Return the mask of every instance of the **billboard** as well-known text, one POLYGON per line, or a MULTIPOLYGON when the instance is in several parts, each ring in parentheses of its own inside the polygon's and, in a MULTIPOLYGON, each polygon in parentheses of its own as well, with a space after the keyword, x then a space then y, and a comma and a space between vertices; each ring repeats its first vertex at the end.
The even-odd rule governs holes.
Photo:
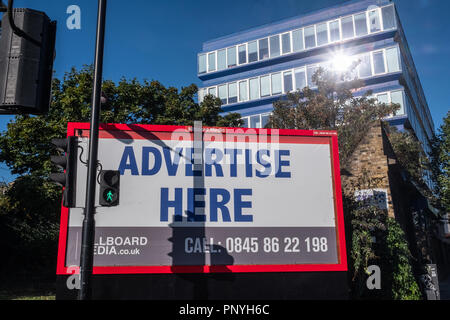
MULTIPOLYGON (((133 125, 109 124, 100 126, 98 159, 103 170, 118 170, 120 174, 120 204, 113 207, 96 206, 95 222, 94 274, 257 272, 346 271, 347 267, 337 137, 335 131, 316 131, 202 127, 200 133, 189 126, 133 125)), ((79 265, 82 227, 89 131, 89 123, 69 123, 67 135, 78 137, 79 151, 77 169, 77 196, 75 208, 62 207, 57 268, 57 274, 69 274, 79 265)))

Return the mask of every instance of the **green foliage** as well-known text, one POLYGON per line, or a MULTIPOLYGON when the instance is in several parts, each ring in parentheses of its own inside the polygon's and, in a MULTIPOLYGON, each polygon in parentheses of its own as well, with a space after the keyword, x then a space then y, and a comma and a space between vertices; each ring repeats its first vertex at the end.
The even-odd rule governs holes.
POLYGON ((389 273, 387 278, 391 287, 390 298, 396 300, 419 300, 423 298, 418 284, 413 274, 411 263, 412 256, 411 256, 404 233, 397 221, 392 218, 388 218, 386 223, 387 227, 387 231, 385 243, 386 256, 384 257, 385 261, 385 267, 389 273))
POLYGON ((339 153, 341 165, 345 164, 356 147, 362 140, 373 122, 382 119, 398 110, 399 106, 395 104, 388 104, 379 103, 376 99, 370 98, 371 91, 360 97, 353 97, 353 91, 363 86, 363 82, 359 80, 351 80, 350 71, 346 73, 338 73, 324 70, 320 68, 313 76, 313 80, 317 85, 317 90, 312 90, 307 87, 302 90, 287 94, 287 98, 275 102, 273 113, 269 120, 268 127, 284 129, 327 130, 337 130, 339 138, 339 153))
POLYGON ((56 267, 55 254, 57 250, 56 241, 58 233, 58 220, 61 197, 61 189, 39 177, 31 175, 20 176, 9 188, 4 195, 0 195, 0 241, 2 245, 2 262, 1 269, 6 270, 11 270, 23 272, 27 269, 37 273, 53 273, 56 267))
POLYGON ((450 110, 444 119, 444 122, 440 128, 435 146, 434 171, 436 179, 440 197, 441 203, 443 207, 445 212, 450 213, 450 110))
MULTIPOLYGON (((38 271, 37 265, 55 264, 56 248, 61 199, 61 188, 48 181, 49 172, 59 170, 51 164, 50 157, 59 153, 51 143, 51 139, 66 137, 67 122, 90 122, 93 68, 87 65, 80 70, 73 69, 66 73, 63 80, 54 79, 52 86, 52 102, 48 114, 37 116, 20 115, 7 125, 7 131, 0 134, 0 161, 6 163, 13 174, 21 175, 4 195, 0 193, 0 235, 2 246, 2 270, 23 265, 34 271, 38 271)), ((208 94, 200 104, 194 102, 198 87, 193 84, 179 90, 172 87, 167 88, 157 81, 146 81, 140 82, 135 79, 129 80, 122 78, 117 84, 110 80, 103 81, 102 90, 107 98, 106 103, 101 106, 100 122, 107 123, 185 125, 192 125, 195 120, 201 120, 205 126, 241 126, 240 114, 232 113, 221 116, 221 101, 208 94)), ((54 274, 55 268, 45 268, 54 274)))
POLYGON ((387 127, 389 134, 389 140, 394 150, 396 157, 400 164, 410 175, 414 181, 422 186, 424 190, 427 188, 423 177, 427 171, 430 171, 430 163, 429 159, 424 152, 421 143, 417 140, 413 134, 407 131, 400 132, 394 127, 387 127))
POLYGON ((345 204, 346 220, 351 221, 347 224, 346 233, 350 244, 349 250, 349 265, 351 277, 350 285, 352 298, 357 299, 422 300, 422 295, 411 266, 412 258, 404 233, 397 221, 387 216, 387 212, 374 206, 368 206, 351 199, 346 198, 345 204), (370 265, 376 265, 380 267, 381 275, 381 290, 368 290, 366 282, 369 276, 367 270, 370 265))

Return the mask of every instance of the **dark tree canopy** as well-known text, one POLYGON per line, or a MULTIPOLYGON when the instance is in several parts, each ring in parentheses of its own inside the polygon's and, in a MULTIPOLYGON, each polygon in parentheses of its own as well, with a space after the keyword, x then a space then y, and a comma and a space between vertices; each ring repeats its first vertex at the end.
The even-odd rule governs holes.
MULTIPOLYGON (((0 240, 3 252, 0 271, 19 272, 17 266, 23 266, 34 274, 42 271, 54 275, 56 259, 58 227, 62 192, 60 187, 49 181, 48 177, 49 173, 56 170, 50 160, 50 156, 58 154, 51 142, 52 138, 65 138, 68 122, 90 122, 93 68, 87 65, 80 70, 73 69, 66 73, 63 79, 54 79, 52 90, 53 97, 48 114, 39 116, 19 115, 9 123, 5 132, 0 133, 0 162, 5 162, 13 174, 19 175, 12 185, 8 187, 5 194, 0 193, 0 240)), ((205 126, 239 127, 242 123, 239 114, 233 113, 221 117, 221 101, 208 94, 200 104, 194 102, 198 87, 193 84, 179 90, 173 87, 166 87, 157 81, 146 81, 140 82, 135 79, 129 80, 123 78, 117 83, 107 80, 103 82, 102 91, 108 100, 102 105, 100 122, 105 123, 187 125, 192 125, 194 120, 201 120, 205 126)))
MULTIPOLYGON (((22 115, 16 117, 8 126, 8 130, 0 135, 0 161, 5 162, 14 174, 26 174, 30 173, 42 176, 47 175, 51 170, 50 155, 56 152, 50 143, 51 139, 65 137, 67 122, 89 122, 90 118, 93 74, 93 67, 87 66, 79 70, 72 68, 71 72, 66 73, 63 80, 54 79, 52 91, 53 97, 50 109, 47 115, 34 116, 22 115)), ((205 126, 212 126, 237 127, 241 126, 240 114, 234 113, 221 117, 221 100, 208 94, 200 105, 194 101, 198 87, 192 84, 179 90, 173 87, 166 88, 159 81, 146 81, 140 82, 135 79, 129 80, 122 78, 117 84, 109 80, 103 81, 102 90, 107 99, 106 103, 102 105, 100 121, 104 123, 149 124, 182 125, 192 125, 194 120, 201 120, 205 126)))

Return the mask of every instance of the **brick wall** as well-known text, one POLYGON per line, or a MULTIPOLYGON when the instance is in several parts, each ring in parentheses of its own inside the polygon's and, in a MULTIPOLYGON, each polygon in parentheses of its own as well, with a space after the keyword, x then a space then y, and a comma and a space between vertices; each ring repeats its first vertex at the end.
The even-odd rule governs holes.
POLYGON ((354 151, 343 171, 342 180, 343 192, 348 196, 352 196, 356 190, 375 189, 385 189, 387 192, 388 214, 390 217, 394 217, 394 210, 392 202, 392 198, 389 181, 389 165, 395 163, 395 156, 390 146, 380 121, 369 129, 369 131, 363 140, 354 151))

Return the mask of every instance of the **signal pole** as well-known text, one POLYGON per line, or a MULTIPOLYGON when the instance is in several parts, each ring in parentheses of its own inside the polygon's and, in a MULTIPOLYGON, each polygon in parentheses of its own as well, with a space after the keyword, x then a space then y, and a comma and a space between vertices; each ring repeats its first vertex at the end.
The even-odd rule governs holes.
POLYGON ((96 178, 98 154, 98 139, 101 96, 103 61, 106 8, 107 0, 98 0, 98 11, 96 40, 93 87, 92 104, 90 127, 89 150, 88 167, 86 193, 86 198, 83 223, 82 228, 82 237, 80 261, 80 289, 78 297, 79 300, 90 300, 92 292, 91 283, 91 279, 93 267, 93 257, 95 233, 95 221, 94 217, 95 211, 95 200, 96 178))

